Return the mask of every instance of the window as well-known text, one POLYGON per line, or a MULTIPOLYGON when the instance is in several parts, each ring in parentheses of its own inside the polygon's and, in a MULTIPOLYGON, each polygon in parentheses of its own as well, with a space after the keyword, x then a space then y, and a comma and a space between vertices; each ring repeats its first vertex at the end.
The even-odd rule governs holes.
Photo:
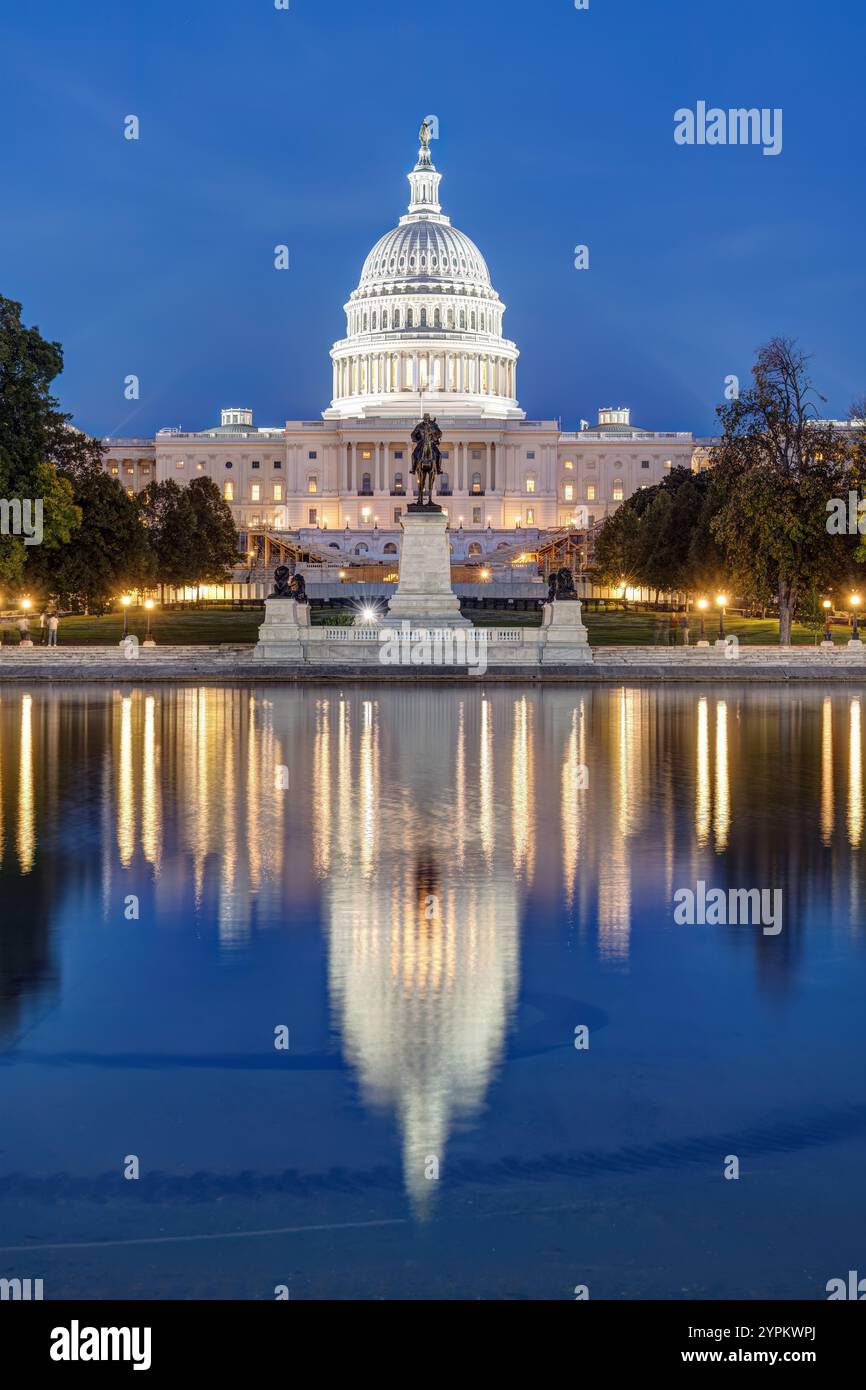
POLYGON ((596 500, 596 488, 595 484, 588 484, 587 489, 587 500, 593 502, 596 500))
POLYGON ((644 470, 648 470, 650 467, 650 460, 641 460, 641 468, 644 470))
POLYGON ((474 556, 482 556, 482 546, 476 542, 472 542, 468 548, 468 556, 472 557, 474 556))
POLYGON ((477 472, 472 474, 471 483, 471 491, 478 494, 481 490, 481 474, 477 472))
POLYGON ((119 468, 117 464, 112 464, 110 468, 110 472, 113 476, 117 476, 119 473, 119 468))
POLYGON ((234 486, 232 480, 227 480, 224 484, 224 500, 228 502, 234 501, 234 486))
POLYGON ((618 478, 613 481, 612 498, 615 501, 622 501, 624 496, 622 479, 618 478))
POLYGON ((526 477, 525 484, 527 494, 534 494, 536 489, 536 484, 535 477, 526 477))
POLYGON ((185 460, 176 460, 176 469, 184 469, 185 465, 185 460))
POLYGON ((125 470, 126 474, 131 476, 134 475, 134 466, 130 464, 125 465, 125 470))
POLYGON ((364 492, 372 492, 371 476, 370 473, 364 473, 362 476, 361 490, 364 492))
POLYGON ((403 451, 396 451, 394 456, 395 460, 399 461, 403 459, 404 455, 403 451))
POLYGON ((472 520, 475 525, 481 524, 482 516, 480 507, 474 507, 472 510, 472 520))
POLYGON ((283 498, 283 491, 282 484, 274 484, 274 502, 282 502, 283 498))
POLYGON ((372 451, 368 449, 361 450, 361 456, 362 460, 366 461, 370 461, 372 458, 372 451))
POLYGON ((261 466, 260 461, 253 460, 251 464, 252 469, 259 470, 261 466))
POLYGON ((308 460, 317 460, 317 451, 310 451, 308 454, 308 460))
POLYGON ((251 501, 258 502, 261 500, 261 489, 260 484, 256 483, 251 485, 251 501))
MULTIPOLYGON (((196 466, 198 471, 203 471, 205 467, 204 461, 199 461, 196 466)), ((143 469, 149 466, 146 464, 142 464, 143 469)))
POLYGON ((529 451, 527 454, 527 460, 534 461, 536 457, 535 451, 529 451))
POLYGON ((314 527, 317 523, 317 508, 309 508, 308 515, 309 525, 314 527))
POLYGON ((233 467, 233 463, 230 461, 226 461, 225 466, 226 470, 231 470, 233 467))
POLYGON ((471 457, 473 461, 480 461, 481 457, 481 452, 474 449, 471 453, 471 457))
POLYGON ((307 481, 307 492, 310 494, 316 494, 318 491, 318 479, 316 475, 309 475, 307 481))
POLYGON ((564 500, 567 502, 573 502, 574 498, 574 486, 571 482, 564 485, 564 500))
POLYGON ((570 459, 566 459, 563 464, 564 469, 569 471, 573 471, 574 467, 574 462, 570 459))
POLYGON ((450 490, 450 486, 449 475, 445 472, 441 472, 440 479, 439 488, 441 492, 446 492, 450 490))
POLYGON ((282 466, 282 460, 274 460, 273 464, 274 470, 281 470, 282 466))
POLYGON ((402 514, 402 508, 396 507, 393 514, 394 520, 395 523, 399 524, 401 520, 402 514))
POLYGON ((402 472, 399 472, 394 475, 394 491, 402 490, 404 486, 404 481, 402 472))
POLYGON ((672 460, 668 459, 670 460, 665 461, 664 465, 665 469, 670 470, 672 467, 672 460))
POLYGON ((383 550, 383 554, 397 554, 399 548, 393 543, 389 543, 384 546, 383 550))

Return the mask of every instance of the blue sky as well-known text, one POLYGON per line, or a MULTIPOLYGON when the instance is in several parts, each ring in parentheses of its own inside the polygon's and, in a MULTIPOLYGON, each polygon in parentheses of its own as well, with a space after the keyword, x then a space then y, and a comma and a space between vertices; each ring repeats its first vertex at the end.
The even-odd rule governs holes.
POLYGON ((733 0, 713 4, 687 0, 594 0, 580 13, 571 0, 440 0, 435 5, 396 0, 292 0, 288 13, 267 0, 156 0, 130 5, 89 0, 86 7, 46 0, 4 10, 0 128, 5 133, 0 224, 0 293, 23 302, 25 319, 65 346, 62 403, 92 433, 147 434, 164 425, 205 428, 226 404, 253 406, 260 425, 318 416, 331 397, 330 344, 344 333, 343 308, 369 248, 405 211, 420 119, 436 113, 444 211, 480 245, 507 309, 506 332, 521 348, 519 399, 532 418, 594 419, 598 406, 629 404, 638 423, 652 428, 710 430, 728 373, 747 376, 756 347, 776 332, 796 337, 814 357, 814 374, 836 416, 866 391, 863 321, 866 110, 862 61, 866 12, 850 0, 733 0), (703 100, 711 106, 783 108, 784 148, 775 159, 752 147, 679 147, 673 140, 675 110, 703 100), (290 246, 291 270, 273 269, 273 247, 290 246), (124 116, 140 116, 141 140, 123 139, 124 116), (124 400, 124 377, 140 376, 141 401, 124 400), (590 270, 574 270, 574 246, 590 246, 590 270))

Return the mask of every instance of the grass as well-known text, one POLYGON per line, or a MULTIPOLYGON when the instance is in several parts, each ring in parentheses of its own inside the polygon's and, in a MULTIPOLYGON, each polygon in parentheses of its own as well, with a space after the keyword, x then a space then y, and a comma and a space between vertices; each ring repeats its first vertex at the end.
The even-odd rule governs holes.
MULTIPOLYGON (((179 612, 156 613, 153 632, 158 645, 181 645, 254 644, 262 618, 262 611, 190 610, 179 612)), ((666 644, 670 614, 641 611, 612 611, 600 613, 582 611, 592 644, 601 646, 666 644)), ((123 634, 123 618, 117 614, 104 617, 66 617, 61 620, 59 636, 60 645, 117 645, 123 634)), ((745 644, 778 644, 778 621, 740 618, 732 615, 726 619, 726 632, 745 644)), ((536 626, 541 622, 541 612, 504 610, 472 611, 471 617, 479 627, 536 626)), ((796 624, 793 633, 794 645, 815 645, 815 630, 796 624)), ((143 640, 146 627, 144 615, 133 610, 129 619, 129 631, 143 640)), ((718 620, 715 616, 706 623, 707 638, 713 642, 718 634, 718 620)), ((318 625, 334 621, 334 614, 314 610, 313 621, 318 625)), ((848 628, 834 628, 835 643, 842 645, 851 637, 848 628)), ((14 644, 19 638, 9 619, 4 620, 7 640, 14 644)), ((37 619, 31 619, 31 635, 35 644, 42 640, 37 619)), ((699 638, 699 620, 693 619, 689 628, 692 644, 699 638)))

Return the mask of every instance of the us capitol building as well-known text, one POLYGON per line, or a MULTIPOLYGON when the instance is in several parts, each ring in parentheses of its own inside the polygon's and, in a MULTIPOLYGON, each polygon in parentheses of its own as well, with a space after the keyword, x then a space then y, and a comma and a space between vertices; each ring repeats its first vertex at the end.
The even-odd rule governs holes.
POLYGON ((652 432, 632 426, 628 408, 600 409, 597 425, 563 433, 556 421, 527 419, 517 400, 518 347, 504 335, 505 306, 493 285, 484 257, 471 239, 452 225, 439 200, 441 178, 431 158, 429 129, 425 121, 417 163, 408 177, 412 193, 407 214, 373 246, 346 306, 346 334, 331 350, 333 399, 319 420, 290 420, 282 427, 255 427, 251 409, 223 409, 220 426, 193 432, 164 428, 152 439, 105 439, 105 466, 133 495, 154 480, 212 478, 231 507, 245 547, 252 533, 292 534, 323 557, 386 560, 399 551, 401 513, 412 498, 410 432, 424 411, 437 416, 444 433, 440 501, 449 516, 454 561, 481 556, 538 540, 538 533, 600 521, 639 488, 659 483, 673 466, 701 467, 707 444, 687 432, 652 432))

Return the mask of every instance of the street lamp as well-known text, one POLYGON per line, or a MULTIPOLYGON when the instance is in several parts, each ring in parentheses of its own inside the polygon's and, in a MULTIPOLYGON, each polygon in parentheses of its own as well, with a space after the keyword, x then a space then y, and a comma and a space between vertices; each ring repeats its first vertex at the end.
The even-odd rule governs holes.
POLYGON ((862 600, 859 595, 855 594, 850 596, 850 604, 853 611, 853 626, 852 641, 860 643, 861 639, 859 629, 859 617, 858 610, 862 600))
POLYGON ((124 623, 123 634, 123 638, 126 639, 128 635, 128 611, 132 601, 130 595, 123 595, 121 598, 121 604, 123 608, 124 623))
POLYGON ((699 644, 703 645, 707 643, 705 628, 705 616, 708 605, 708 599, 702 598, 697 601, 697 606, 700 613, 700 633, 699 644))
POLYGON ((824 644, 832 645, 832 633, 830 621, 830 617, 832 608, 832 601, 826 598, 822 603, 822 607, 824 611, 824 625, 823 640, 824 644))
POLYGON ((152 634, 152 617, 155 606, 154 599, 147 598, 144 605, 147 615, 147 625, 144 646, 156 646, 152 634))
POLYGON ((719 609, 719 640, 724 642, 725 638, 725 615, 728 598, 725 594, 719 594, 716 598, 716 603, 719 609))

